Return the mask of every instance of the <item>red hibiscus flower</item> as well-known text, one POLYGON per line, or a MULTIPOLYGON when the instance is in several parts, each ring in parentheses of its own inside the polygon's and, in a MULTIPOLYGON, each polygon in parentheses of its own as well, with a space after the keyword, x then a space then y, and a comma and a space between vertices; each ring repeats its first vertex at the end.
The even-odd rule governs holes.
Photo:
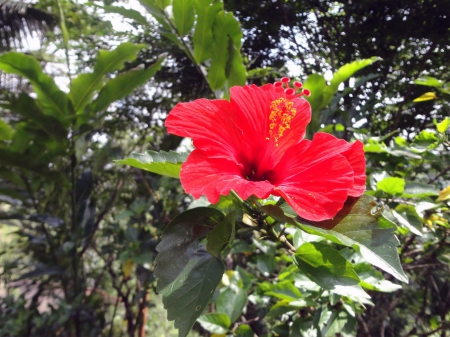
POLYGON ((211 203, 216 203, 221 195, 227 195, 232 189, 244 200, 253 195, 259 198, 266 198, 270 195, 283 197, 300 217, 313 221, 319 221, 329 219, 335 216, 349 196, 359 197, 365 190, 365 161, 362 142, 349 143, 326 133, 316 133, 312 140, 304 140, 306 126, 311 118, 311 109, 309 103, 301 96, 309 93, 301 88, 301 84, 296 81, 291 89, 288 78, 283 78, 280 82, 259 87, 255 85, 231 88, 230 101, 200 99, 187 103, 179 103, 169 114, 165 122, 168 132, 179 136, 192 138, 195 148, 181 168, 180 178, 184 190, 197 198, 204 194, 211 203))

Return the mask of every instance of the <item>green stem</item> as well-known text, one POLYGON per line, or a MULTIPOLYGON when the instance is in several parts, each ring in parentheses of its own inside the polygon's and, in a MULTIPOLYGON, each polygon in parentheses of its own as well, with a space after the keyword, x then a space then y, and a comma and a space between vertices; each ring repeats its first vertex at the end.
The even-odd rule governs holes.
POLYGON ((60 19, 60 27, 62 32, 64 48, 65 50, 66 64, 68 71, 68 76, 70 83, 71 81, 71 72, 70 68, 69 47, 69 34, 67 28, 65 24, 65 18, 63 9, 60 0, 56 0, 56 2, 58 6, 59 15, 60 19))

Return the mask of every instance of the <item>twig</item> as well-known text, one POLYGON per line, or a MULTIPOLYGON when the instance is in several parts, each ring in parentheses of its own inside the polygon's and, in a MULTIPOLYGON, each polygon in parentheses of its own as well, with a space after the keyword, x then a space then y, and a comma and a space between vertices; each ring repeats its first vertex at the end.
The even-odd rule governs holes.
POLYGON ((123 184, 123 180, 121 179, 120 178, 107 204, 104 209, 99 215, 93 227, 93 231, 80 253, 81 257, 85 252, 92 242, 94 236, 99 227, 100 222, 102 221, 104 217, 109 211, 112 207, 116 198, 118 192, 121 188, 123 184))

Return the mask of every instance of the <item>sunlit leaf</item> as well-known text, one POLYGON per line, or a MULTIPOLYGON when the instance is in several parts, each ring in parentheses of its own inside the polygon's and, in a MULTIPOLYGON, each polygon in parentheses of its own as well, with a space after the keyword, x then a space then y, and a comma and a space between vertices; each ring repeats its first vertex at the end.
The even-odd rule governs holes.
POLYGON ((436 147, 439 141, 435 133, 427 130, 422 130, 414 139, 414 140, 411 146, 413 149, 419 152, 424 152, 427 150, 432 149, 436 147))
POLYGON ((226 314, 220 313, 211 313, 200 316, 197 320, 204 329, 212 333, 217 334, 223 334, 228 331, 231 324, 230 319, 226 314))
POLYGON ((414 206, 410 205, 400 204, 394 209, 393 214, 399 223, 403 226, 407 228, 413 233, 422 237, 423 233, 422 232, 423 222, 417 213, 414 206))
POLYGON ((283 281, 275 284, 265 283, 260 284, 260 288, 263 290, 265 295, 275 297, 284 300, 292 301, 297 300, 302 297, 300 290, 296 287, 294 285, 291 281, 283 281))
POLYGON ((442 86, 443 84, 441 81, 433 77, 427 76, 423 76, 419 78, 415 80, 414 79, 414 83, 420 85, 429 86, 438 88, 442 86))
POLYGON ((401 194, 404 190, 405 186, 405 180, 401 178, 393 177, 387 177, 377 183, 377 190, 385 192, 392 195, 397 195, 401 194))
POLYGON ((227 315, 230 319, 232 323, 236 321, 240 316, 247 303, 247 294, 245 290, 238 287, 228 287, 220 293, 216 301, 216 309, 217 313, 222 313, 227 315))
POLYGON ((440 123, 436 123, 436 127, 438 132, 443 133, 445 133, 449 127, 450 125, 450 119, 449 117, 445 117, 440 123))
POLYGON ((172 5, 172 9, 174 18, 174 22, 177 29, 179 36, 183 36, 190 32, 193 26, 195 18, 194 13, 194 0, 173 0, 172 5))
POLYGON ((212 48, 214 41, 212 28, 217 14, 223 9, 223 5, 220 1, 206 0, 194 0, 195 11, 197 15, 197 18, 193 37, 194 53, 194 58, 196 62, 200 64, 211 57, 212 48))
POLYGON ((353 268, 352 264, 345 259, 338 251, 327 244, 316 242, 305 243, 296 250, 295 257, 296 261, 300 270, 306 274, 311 280, 315 282, 323 288, 342 295, 347 296, 369 297, 362 289, 359 285, 360 280, 353 268))
POLYGON ((441 201, 447 200, 450 199, 450 185, 448 185, 448 186, 439 192, 438 200, 441 201))
POLYGON ((339 68, 337 72, 335 72, 329 86, 324 89, 323 98, 323 106, 327 106, 331 100, 333 96, 337 91, 340 84, 348 79, 352 76, 358 71, 372 64, 377 61, 382 59, 379 57, 372 57, 368 59, 359 60, 346 64, 339 68))
POLYGON ((188 155, 187 153, 177 153, 172 151, 168 152, 162 151, 158 152, 152 151, 148 151, 142 154, 138 153, 132 153, 130 157, 115 161, 115 163, 120 164, 128 165, 154 173, 174 178, 179 178, 181 167, 188 155))
POLYGON ((433 100, 437 98, 436 94, 433 92, 427 92, 417 98, 414 99, 413 102, 421 102, 426 101, 433 100))
POLYGON ((133 69, 127 72, 119 74, 114 78, 110 80, 103 86, 95 100, 86 107, 90 110, 95 112, 106 110, 110 104, 132 93, 135 89, 144 84, 155 75, 155 74, 161 67, 161 65, 165 57, 161 55, 156 62, 146 69, 141 70, 139 69, 133 69))

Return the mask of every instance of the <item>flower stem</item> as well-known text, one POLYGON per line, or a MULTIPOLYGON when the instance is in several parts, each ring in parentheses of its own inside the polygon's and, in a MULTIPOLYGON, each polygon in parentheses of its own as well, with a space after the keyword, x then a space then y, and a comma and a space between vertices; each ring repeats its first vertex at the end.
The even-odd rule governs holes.
POLYGON ((255 212, 254 211, 251 206, 246 203, 235 191, 231 190, 230 194, 238 201, 249 215, 251 215, 255 212))

